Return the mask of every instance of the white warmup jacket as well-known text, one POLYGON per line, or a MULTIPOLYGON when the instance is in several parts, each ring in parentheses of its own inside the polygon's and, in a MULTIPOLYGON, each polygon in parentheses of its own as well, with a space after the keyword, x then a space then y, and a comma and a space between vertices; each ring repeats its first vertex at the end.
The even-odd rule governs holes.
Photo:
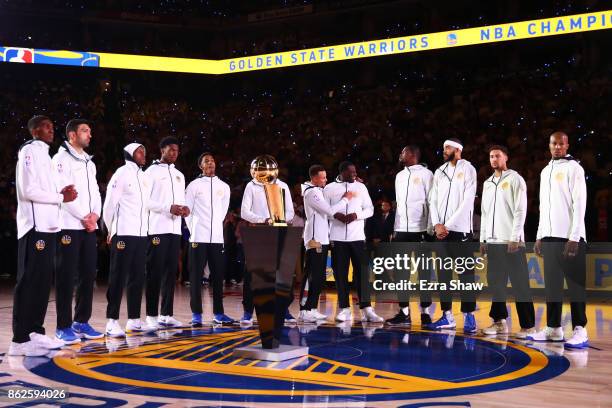
POLYGON ((427 230, 429 222, 428 196, 433 180, 433 174, 428 168, 420 164, 406 167, 397 174, 395 180, 395 190, 397 206, 395 216, 394 231, 399 232, 422 232, 427 230))
POLYGON ((587 200, 587 192, 584 171, 581 165, 573 157, 569 156, 551 161, 542 171, 540 177, 540 214, 537 238, 552 237, 563 238, 573 241, 578 241, 582 238, 586 240, 585 223, 585 216, 587 200))
MULTIPOLYGON (((241 207, 241 218, 251 223, 261 224, 265 222, 270 216, 263 184, 252 179, 246 186, 244 192, 241 207)), ((290 191, 286 183, 277 179, 274 183, 280 186, 284 195, 286 222, 291 222, 294 216, 294 212, 293 203, 290 191)))
POLYGON ((304 208, 306 219, 303 236, 305 248, 308 249, 307 242, 313 239, 323 245, 329 245, 329 220, 333 219, 333 215, 344 210, 349 201, 345 198, 341 199, 333 208, 324 198, 323 189, 308 182, 301 185, 304 204, 304 208))
POLYGON ((181 235, 181 217, 170 213, 170 209, 172 205, 185 205, 185 179, 183 174, 175 168, 174 164, 167 164, 156 159, 144 173, 146 180, 151 183, 150 192, 148 203, 149 216, 148 221, 148 235, 167 234, 181 235))
POLYGON ((229 185, 221 180, 216 176, 211 177, 201 175, 188 185, 185 196, 185 201, 187 206, 191 210, 190 215, 186 217, 186 221, 190 234, 190 242, 195 243, 207 243, 224 244, 223 227, 223 223, 229 207, 230 199, 230 189, 229 185))
POLYGON ((473 228, 473 215, 474 205, 477 183, 477 177, 476 170, 470 162, 461 158, 454 167, 448 162, 439 167, 434 174, 432 186, 429 199, 429 207, 432 226, 439 224, 443 224, 448 230, 463 233, 471 233, 473 228))
POLYGON ((365 240, 365 220, 373 215, 374 211, 374 207, 366 187, 363 183, 356 181, 352 183, 344 182, 337 178, 335 181, 327 185, 324 189, 324 196, 330 206, 336 206, 342 199, 343 194, 349 190, 355 193, 351 200, 347 202, 340 212, 344 214, 356 213, 357 219, 349 224, 343 223, 335 219, 330 219, 330 241, 339 241, 348 242, 365 240))
POLYGON ((483 191, 481 203, 481 218, 480 241, 490 243, 524 242, 524 227, 527 211, 527 190, 525 180, 515 170, 507 170, 502 172, 500 178, 496 181, 493 175, 483 182, 483 191))

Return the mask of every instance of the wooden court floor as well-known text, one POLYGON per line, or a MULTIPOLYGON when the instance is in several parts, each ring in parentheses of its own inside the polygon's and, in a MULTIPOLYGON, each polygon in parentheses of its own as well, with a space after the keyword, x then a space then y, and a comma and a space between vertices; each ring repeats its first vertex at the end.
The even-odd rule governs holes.
MULTIPOLYGON (((565 351, 562 344, 519 342, 511 337, 464 336, 461 329, 463 323, 458 304, 453 305, 459 329, 455 332, 432 332, 420 329, 417 303, 411 305, 414 325, 410 328, 392 328, 356 321, 351 325, 332 322, 337 298, 331 290, 322 295, 320 311, 329 315, 328 321, 320 325, 292 325, 285 330, 283 342, 310 346, 310 356, 283 363, 270 363, 232 358, 232 347, 259 342, 256 327, 214 327, 207 325, 202 329, 164 330, 152 336, 130 336, 126 339, 82 342, 47 358, 10 357, 6 355, 11 337, 12 286, 4 282, 0 287, 0 390, 39 387, 67 389, 71 396, 66 400, 41 402, 38 406, 52 406, 70 402, 74 406, 144 406, 148 407, 211 406, 240 407, 244 406, 389 407, 461 406, 474 407, 612 407, 612 303, 588 304, 590 348, 582 351, 565 351)), ((237 320, 242 314, 241 287, 226 287, 224 301, 226 313, 237 320)), ((189 288, 176 286, 175 317, 184 322, 190 321, 189 288)), ((106 302, 104 286, 95 291, 92 326, 104 331, 106 302)), ((489 324, 489 302, 479 302, 476 319, 480 328, 489 324)), ((55 307, 52 293, 45 324, 48 334, 55 331, 55 307)), ((395 314, 397 305, 390 303, 375 304, 377 312, 386 318, 395 314)), ((208 289, 204 289, 205 320, 211 321, 212 300, 208 289)), ((546 307, 539 302, 536 306, 536 325, 542 326, 546 307)), ((35 406, 4 397, 0 397, 0 406, 35 406)), ((564 308, 563 319, 566 337, 572 332, 568 306, 564 308)), ((517 318, 513 308, 509 323, 512 331, 517 331, 517 318)), ((298 307, 295 301, 290 309, 297 318, 298 307)), ((120 322, 125 325, 125 298, 120 322)))

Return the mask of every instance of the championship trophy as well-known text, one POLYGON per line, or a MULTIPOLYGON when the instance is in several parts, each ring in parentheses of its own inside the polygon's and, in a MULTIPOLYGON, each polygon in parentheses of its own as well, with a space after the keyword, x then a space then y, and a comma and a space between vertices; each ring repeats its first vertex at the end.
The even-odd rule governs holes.
POLYGON ((293 296, 293 279, 296 262, 300 252, 303 228, 288 226, 285 217, 285 194, 291 194, 275 183, 278 176, 278 164, 272 156, 262 155, 251 162, 251 174, 254 180, 263 184, 269 215, 267 223, 243 227, 241 231, 247 273, 252 274, 251 287, 255 309, 259 327, 261 346, 250 346, 234 349, 233 356, 255 360, 282 361, 308 355, 308 347, 286 345, 280 343, 286 310, 293 296))

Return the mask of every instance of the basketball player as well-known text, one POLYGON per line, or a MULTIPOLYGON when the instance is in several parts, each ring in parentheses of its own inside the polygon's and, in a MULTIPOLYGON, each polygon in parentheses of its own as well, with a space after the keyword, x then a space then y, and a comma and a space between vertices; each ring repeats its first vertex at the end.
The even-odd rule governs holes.
MULTIPOLYGON (((473 209, 476 191, 477 175, 474 166, 468 161, 461 158, 463 146, 459 140, 453 138, 445 141, 443 145, 443 155, 445 163, 435 171, 429 200, 430 216, 437 242, 445 244, 440 249, 443 257, 462 258, 473 257, 473 253, 462 243, 471 241, 473 237, 472 232, 473 209)), ((442 293, 441 298, 442 317, 432 324, 433 329, 456 329, 456 323, 452 313, 452 295, 442 293)), ((477 332, 475 318, 473 314, 476 304, 475 299, 466 300, 462 298, 461 309, 464 315, 464 332, 470 334, 477 332)), ((453 273, 453 269, 441 268, 439 272, 438 281, 449 284, 453 273)), ((472 266, 459 275, 461 282, 474 282, 474 270, 472 266)))
POLYGON ((18 259, 17 282, 14 290, 12 323, 13 337, 8 353, 12 356, 42 356, 47 354, 50 349, 57 349, 65 345, 63 341, 45 336, 44 321, 48 303, 51 281, 53 274, 57 234, 60 230, 60 204, 74 201, 77 197, 77 192, 73 185, 64 186, 58 194, 52 164, 49 154, 49 146, 53 142, 54 132, 53 124, 47 116, 37 115, 28 120, 27 126, 32 138, 19 148, 16 171, 17 215, 18 259))
POLYGON ((108 231, 107 241, 111 246, 109 279, 107 293, 108 303, 106 313, 107 320, 106 335, 110 337, 121 337, 125 335, 118 322, 124 284, 127 280, 128 319, 124 331, 137 333, 154 331, 158 328, 140 321, 142 293, 146 269, 148 202, 150 194, 150 181, 146 181, 142 168, 145 164, 146 152, 144 146, 138 143, 131 143, 123 148, 125 164, 117 169, 109 181, 103 208, 103 219, 108 231))
POLYGON ((231 324, 235 321, 224 313, 223 300, 223 286, 226 261, 224 247, 223 224, 229 207, 230 197, 230 186, 215 175, 216 165, 214 157, 211 153, 203 153, 198 159, 198 166, 202 170, 202 174, 188 185, 186 193, 186 205, 194 210, 185 220, 190 232, 189 264, 190 288, 190 302, 192 313, 192 327, 202 327, 202 276, 207 262, 209 267, 213 294, 213 322, 219 324, 231 324))
POLYGON ((521 329, 515 337, 523 339, 535 332, 535 313, 530 293, 528 268, 525 253, 524 234, 523 230, 527 211, 527 189, 524 179, 515 171, 507 168, 508 152, 505 146, 495 145, 489 148, 489 158, 494 174, 484 181, 481 205, 481 228, 480 232, 481 254, 488 256, 487 279, 488 285, 493 295, 489 316, 493 319, 493 325, 482 330, 485 335, 508 334, 507 324, 506 289, 509 276, 515 295, 515 303, 521 329))
MULTIPOLYGON (((427 199, 432 184, 433 174, 427 167, 419 163, 421 154, 419 146, 409 145, 402 150, 399 160, 404 167, 396 176, 395 185, 396 201, 397 205, 394 228, 394 242, 416 242, 423 243, 428 240, 427 230, 429 221, 429 213, 427 199)), ((411 321, 408 301, 398 303, 400 308, 396 316, 386 321, 387 325, 410 325, 411 321)), ((421 312, 421 325, 427 325, 432 323, 429 311, 431 303, 430 297, 422 293, 420 306, 421 312)), ((430 280, 426 272, 422 267, 419 271, 419 279, 430 280)))
POLYGON ((534 251, 544 258, 544 270, 547 299, 547 327, 527 338, 536 341, 564 341, 564 336, 561 324, 563 285, 564 276, 570 293, 573 336, 564 343, 566 348, 587 348, 589 344, 585 327, 587 323, 585 297, 586 261, 585 220, 587 193, 584 171, 578 161, 568 154, 569 144, 568 136, 562 132, 554 132, 549 139, 549 148, 551 155, 551 162, 541 171, 540 184, 540 217, 534 251))
POLYGON ((332 249, 332 265, 338 293, 338 300, 340 310, 336 316, 336 320, 341 322, 353 320, 350 304, 350 285, 348 280, 349 264, 352 261, 353 269, 353 282, 357 288, 362 322, 382 322, 383 318, 377 315, 371 305, 369 294, 363 292, 361 279, 365 277, 367 270, 362 270, 363 266, 367 264, 367 254, 365 240, 365 220, 373 215, 374 208, 366 186, 357 180, 357 173, 355 165, 346 161, 339 165, 340 174, 335 181, 327 185, 324 189, 324 197, 334 209, 348 191, 352 193, 352 198, 339 213, 336 213, 330 223, 330 238, 332 249))
POLYGON ((182 217, 188 216, 190 212, 189 206, 185 206, 185 177, 174 165, 179 155, 179 142, 176 138, 169 136, 163 138, 159 144, 161 155, 160 160, 155 160, 145 172, 145 179, 151 182, 150 195, 148 202, 149 215, 148 222, 148 239, 146 277, 146 304, 147 324, 151 327, 179 327, 184 324, 173 317, 173 311, 174 291, 182 233, 181 228, 182 217), (161 312, 158 318, 159 304, 161 290, 161 312))
POLYGON ((75 201, 61 205, 62 228, 59 243, 58 269, 56 275, 56 299, 57 321, 56 337, 66 344, 79 343, 81 338, 90 339, 102 338, 104 334, 93 329, 88 322, 92 313, 93 292, 97 265, 97 240, 96 236, 97 222, 101 213, 101 197, 96 177, 96 167, 90 155, 85 152, 90 143, 92 135, 90 123, 82 119, 74 119, 69 121, 66 127, 66 139, 53 159, 53 166, 61 185, 73 184, 82 193, 75 201), (73 323, 72 314, 72 301, 75 283, 76 278, 76 303, 73 323))

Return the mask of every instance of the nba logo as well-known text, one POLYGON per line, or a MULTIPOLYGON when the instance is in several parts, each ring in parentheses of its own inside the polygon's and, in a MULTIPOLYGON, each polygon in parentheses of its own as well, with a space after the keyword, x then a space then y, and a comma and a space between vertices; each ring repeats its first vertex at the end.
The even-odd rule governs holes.
POLYGON ((34 54, 33 49, 18 48, 8 48, 5 50, 5 54, 4 61, 6 62, 29 63, 34 63, 34 54))
POLYGON ((450 45, 456 45, 457 43, 457 35, 454 33, 452 33, 447 35, 447 44, 450 45))

